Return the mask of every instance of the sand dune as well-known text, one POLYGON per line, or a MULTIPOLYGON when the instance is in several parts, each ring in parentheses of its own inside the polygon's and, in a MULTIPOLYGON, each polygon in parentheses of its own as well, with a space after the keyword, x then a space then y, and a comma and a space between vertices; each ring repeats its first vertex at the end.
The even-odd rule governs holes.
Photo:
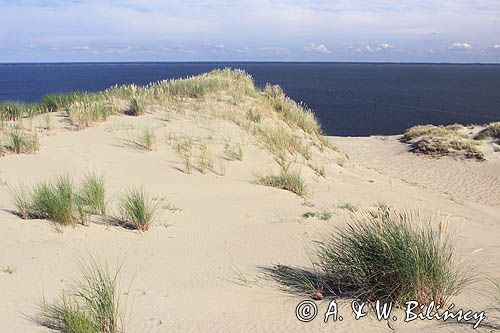
MULTIPOLYGON (((160 217, 148 233, 140 233, 117 227, 98 225, 67 227, 61 234, 46 220, 23 220, 9 212, 14 206, 10 200, 7 185, 0 188, 0 268, 9 265, 15 269, 12 274, 0 273, 0 325, 5 332, 50 332, 28 319, 36 313, 37 302, 43 294, 48 300, 56 297, 65 283, 78 276, 78 259, 92 255, 103 258, 112 264, 123 263, 121 281, 129 295, 121 295, 128 305, 127 332, 246 332, 361 331, 380 332, 389 331, 387 324, 371 318, 355 321, 347 313, 343 322, 324 324, 320 317, 309 323, 301 323, 295 317, 295 306, 305 298, 284 292, 277 283, 265 277, 263 269, 280 263, 303 267, 309 265, 306 248, 326 233, 344 224, 349 217, 338 205, 347 202, 365 209, 380 201, 399 207, 415 207, 427 213, 449 216, 452 229, 458 229, 460 236, 458 251, 465 255, 482 248, 473 258, 478 270, 498 279, 500 220, 500 161, 470 162, 444 158, 437 160, 409 154, 404 145, 393 139, 361 138, 329 138, 331 142, 350 156, 340 167, 342 156, 330 149, 315 153, 314 159, 325 167, 326 178, 322 178, 304 165, 301 170, 311 190, 310 198, 304 199, 290 192, 254 184, 255 173, 276 168, 273 155, 254 137, 232 123, 208 117, 201 118, 195 113, 174 113, 165 121, 162 110, 141 117, 115 116, 94 127, 79 131, 69 130, 63 113, 54 115, 55 129, 43 135, 41 150, 35 155, 7 155, 0 159, 1 178, 8 184, 33 183, 65 172, 77 180, 85 171, 96 170, 104 173, 110 196, 115 197, 128 186, 141 185, 172 209, 162 209, 160 217), (214 166, 215 172, 185 174, 182 163, 169 142, 175 134, 183 134, 208 143, 221 166, 214 166), (133 143, 144 128, 153 128, 157 139, 156 151, 148 151, 133 143), (241 143, 244 151, 243 161, 229 161, 222 158, 222 150, 226 142, 241 143), (334 216, 328 221, 302 218, 302 214, 311 210, 330 210, 334 216)), ((479 285, 453 299, 458 305, 480 311, 492 305, 491 294, 481 292, 485 286, 479 285)), ((401 332, 450 332, 471 330, 471 325, 448 325, 437 322, 421 322, 414 324, 393 323, 401 332)), ((496 311, 490 309, 489 315, 492 319, 496 311)), ((327 303, 319 303, 323 312, 327 303)))

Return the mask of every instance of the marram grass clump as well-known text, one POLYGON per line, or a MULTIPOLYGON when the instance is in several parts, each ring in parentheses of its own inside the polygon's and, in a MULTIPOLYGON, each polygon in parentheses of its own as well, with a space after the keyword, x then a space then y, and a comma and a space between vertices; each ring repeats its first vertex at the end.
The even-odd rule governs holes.
POLYGON ((481 148, 482 140, 489 138, 499 141, 498 136, 500 132, 500 122, 487 124, 480 132, 474 135, 474 131, 469 128, 456 124, 446 126, 424 125, 415 126, 407 129, 401 139, 404 142, 411 144, 411 151, 416 153, 428 155, 436 157, 451 155, 457 155, 472 159, 480 160, 485 160, 485 154, 481 148))
POLYGON ((131 188, 125 192, 119 200, 119 210, 118 214, 115 218, 118 224, 122 225, 124 227, 138 230, 143 232, 149 230, 149 229, 155 218, 159 207, 142 188, 131 188))
POLYGON ((118 282, 119 268, 112 272, 106 264, 100 264, 93 260, 87 264, 83 264, 81 280, 68 287, 59 297, 54 303, 48 303, 44 298, 40 305, 40 311, 39 315, 35 320, 41 325, 53 330, 66 333, 115 333, 124 332, 123 321, 123 317, 120 306, 120 294, 118 282))
POLYGON ((106 203, 104 182, 104 178, 94 173, 87 173, 81 184, 80 188, 76 187, 72 179, 67 175, 63 175, 50 180, 39 183, 31 188, 21 185, 10 188, 11 197, 16 209, 16 214, 25 219, 47 219, 52 221, 58 225, 66 226, 81 223, 87 226, 91 215, 99 215, 106 216, 106 203))
POLYGON ((467 281, 467 278, 462 261, 455 260, 455 251, 452 240, 446 231, 446 223, 442 222, 435 227, 431 224, 431 220, 414 210, 401 211, 379 206, 375 211, 366 211, 352 215, 352 220, 347 225, 317 244, 317 266, 327 275, 334 279, 342 291, 350 291, 355 298, 371 301, 378 300, 392 301, 400 305, 409 300, 414 300, 426 305, 431 301, 444 305, 450 297, 458 293, 467 281))
POLYGON ((307 195, 308 191, 307 186, 299 171, 292 168, 290 163, 283 159, 277 159, 280 169, 279 174, 271 173, 263 175, 257 175, 255 182, 261 185, 273 187, 289 191, 303 197, 307 195))

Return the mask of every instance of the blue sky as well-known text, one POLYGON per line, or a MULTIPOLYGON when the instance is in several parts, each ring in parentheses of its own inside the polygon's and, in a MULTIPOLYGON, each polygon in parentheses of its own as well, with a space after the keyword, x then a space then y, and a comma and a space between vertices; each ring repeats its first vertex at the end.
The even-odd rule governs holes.
POLYGON ((211 0, 114 0, 110 1, 88 0, 0 0, 0 62, 75 61, 328 61, 404 61, 427 62, 500 62, 500 0, 301 0, 249 0, 239 1, 211 0))

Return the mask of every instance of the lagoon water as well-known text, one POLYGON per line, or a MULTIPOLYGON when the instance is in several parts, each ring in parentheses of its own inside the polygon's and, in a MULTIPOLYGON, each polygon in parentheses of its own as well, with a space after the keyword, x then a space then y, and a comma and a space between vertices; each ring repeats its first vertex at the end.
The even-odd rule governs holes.
POLYGON ((141 85, 168 78, 178 78, 198 74, 216 68, 230 67, 243 69, 252 75, 259 86, 269 83, 281 85, 287 94, 297 101, 302 101, 314 111, 322 124, 324 132, 329 135, 354 136, 401 133, 408 127, 419 124, 483 123, 500 120, 500 65, 405 64, 329 63, 232 63, 87 63, 43 64, 0 64, 0 100, 38 101, 43 95, 51 92, 96 91, 105 89, 113 85, 135 83, 141 85))

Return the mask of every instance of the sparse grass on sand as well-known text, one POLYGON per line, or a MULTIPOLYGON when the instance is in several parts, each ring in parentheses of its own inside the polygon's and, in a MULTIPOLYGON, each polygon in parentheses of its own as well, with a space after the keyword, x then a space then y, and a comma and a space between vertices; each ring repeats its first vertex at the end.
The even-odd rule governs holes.
POLYGON ((66 175, 60 176, 54 179, 36 184, 31 190, 22 185, 10 188, 11 197, 16 209, 16 214, 25 219, 47 219, 64 226, 77 224, 78 222, 87 225, 90 215, 106 215, 106 204, 104 182, 104 178, 94 173, 90 173, 84 176, 80 189, 76 188, 71 178, 66 175))
POLYGON ((147 150, 152 151, 156 150, 156 136, 153 130, 154 129, 146 128, 148 129, 144 129, 142 135, 141 140, 142 144, 147 150))
POLYGON ((78 197, 80 198, 81 205, 85 207, 90 214, 96 215, 100 215, 105 216, 107 208, 106 207, 106 196, 105 183, 104 176, 100 175, 95 172, 88 172, 84 177, 82 181, 78 197))
MULTIPOLYGON (((8 103, 0 109, 2 120, 10 121, 40 113, 59 111, 65 111, 75 130, 83 129, 103 121, 113 114, 122 113, 137 116, 143 115, 148 110, 160 109, 172 113, 200 112, 207 116, 216 118, 233 123, 253 136, 276 157, 284 153, 301 157, 307 160, 311 160, 316 149, 321 151, 330 145, 322 134, 320 125, 311 110, 287 97, 280 87, 268 85, 262 90, 256 87, 251 76, 240 70, 224 69, 182 79, 160 81, 144 86, 129 85, 115 86, 97 93, 79 92, 46 95, 40 103, 31 105, 20 103, 8 103)), ((242 156, 242 150, 228 152, 230 158, 240 160, 242 156)), ((187 161, 185 153, 182 158, 187 161)))
POLYGON ((404 133, 402 140, 411 144, 412 148, 412 152, 424 154, 432 156, 461 155, 467 158, 479 160, 484 160, 485 156, 480 147, 481 142, 477 139, 490 135, 487 133, 494 133, 495 127, 494 122, 479 133, 484 133, 473 138, 464 126, 456 124, 447 126, 421 125, 410 128, 404 133))
POLYGON ((264 175, 257 175, 255 182, 261 185, 273 187, 289 191, 303 197, 307 195, 308 191, 307 186, 299 171, 295 170, 291 168, 291 163, 283 159, 278 159, 276 160, 280 167, 280 171, 277 175, 273 173, 264 175))
POLYGON ((48 303, 44 298, 40 305, 40 311, 39 316, 34 320, 41 325, 53 330, 66 333, 115 333, 124 332, 123 319, 120 309, 120 304, 118 284, 119 267, 112 273, 107 264, 100 264, 93 260, 87 264, 83 264, 81 280, 69 286, 67 290, 64 290, 57 300, 53 303, 48 303))
POLYGON ((119 210, 118 214, 115 218, 119 224, 127 228, 135 229, 143 232, 149 230, 149 229, 155 218, 159 207, 145 192, 142 188, 130 188, 119 200, 119 210))
POLYGON ((226 143, 224 149, 224 155, 226 159, 231 161, 235 160, 242 161, 243 159, 243 150, 241 146, 242 145, 237 144, 231 145, 233 144, 226 143))
POLYGON ((9 133, 9 143, 7 146, 8 150, 16 154, 28 153, 28 154, 37 152, 40 148, 39 136, 35 133, 28 133, 23 129, 16 125, 9 133))
POLYGON ((352 221, 346 226, 317 243, 316 259, 313 264, 314 272, 310 272, 285 266, 278 266, 270 271, 272 276, 285 286, 296 292, 308 293, 315 298, 322 298, 324 293, 347 296, 367 301, 381 300, 394 302, 399 306, 408 300, 415 300, 425 305, 434 300, 438 304, 445 304, 450 297, 458 293, 468 281, 464 263, 455 259, 453 243, 446 231, 446 224, 442 222, 436 228, 432 226, 430 220, 421 216, 417 211, 399 211, 387 208, 379 207, 374 211, 366 211, 352 216, 352 221))
POLYGON ((51 220, 58 224, 65 225, 75 225, 78 221, 75 214, 76 210, 76 199, 73 181, 67 176, 60 176, 52 182, 44 182, 37 185, 33 189, 31 201, 32 213, 27 215, 51 220))

